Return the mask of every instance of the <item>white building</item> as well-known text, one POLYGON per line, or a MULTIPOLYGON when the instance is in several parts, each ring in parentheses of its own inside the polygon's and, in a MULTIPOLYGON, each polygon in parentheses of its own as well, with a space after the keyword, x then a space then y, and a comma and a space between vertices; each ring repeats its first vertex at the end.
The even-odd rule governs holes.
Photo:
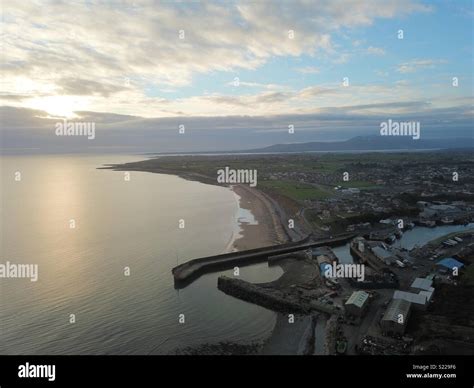
POLYGON ((412 304, 413 308, 421 310, 426 310, 426 309, 428 305, 428 296, 420 293, 413 293, 404 291, 396 290, 393 295, 393 299, 401 299, 409 302, 412 304))

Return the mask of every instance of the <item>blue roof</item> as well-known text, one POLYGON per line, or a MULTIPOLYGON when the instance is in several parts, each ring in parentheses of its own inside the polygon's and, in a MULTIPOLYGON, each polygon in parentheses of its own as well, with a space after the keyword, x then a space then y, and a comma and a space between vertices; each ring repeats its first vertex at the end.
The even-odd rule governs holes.
POLYGON ((460 268, 464 266, 464 264, 453 258, 445 258, 436 263, 439 265, 446 267, 450 269, 456 268, 460 268))

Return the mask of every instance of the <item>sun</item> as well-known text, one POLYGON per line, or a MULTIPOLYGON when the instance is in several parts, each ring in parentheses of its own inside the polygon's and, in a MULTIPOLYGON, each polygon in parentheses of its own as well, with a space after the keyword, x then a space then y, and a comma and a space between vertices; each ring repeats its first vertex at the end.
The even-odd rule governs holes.
POLYGON ((84 110, 87 105, 87 101, 83 98, 75 96, 65 96, 60 95, 56 96, 39 97, 34 99, 30 102, 30 107, 34 109, 42 110, 46 112, 51 116, 58 117, 73 118, 77 116, 74 112, 77 111, 84 110))

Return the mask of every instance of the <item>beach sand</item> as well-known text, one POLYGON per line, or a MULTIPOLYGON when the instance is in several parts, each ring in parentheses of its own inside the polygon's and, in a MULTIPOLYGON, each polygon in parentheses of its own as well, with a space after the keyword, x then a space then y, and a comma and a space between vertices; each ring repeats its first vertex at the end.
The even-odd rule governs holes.
MULTIPOLYGON (((238 251, 283 243, 289 240, 282 223, 287 221, 281 220, 274 206, 271 201, 267 199, 265 194, 256 189, 243 185, 235 185, 231 187, 239 199, 240 208, 248 210, 251 212, 257 224, 241 221, 240 226, 241 230, 240 235, 233 243, 233 248, 238 251)), ((265 341, 260 351, 261 354, 301 354, 304 349, 308 347, 308 335, 314 333, 313 320, 309 317, 296 317, 294 324, 288 324, 288 316, 284 314, 277 314, 277 319, 275 327, 270 335, 265 341)), ((288 273, 285 279, 289 277, 288 273)))
POLYGON ((273 206, 263 193, 253 188, 243 185, 235 185, 231 188, 239 198, 240 207, 250 211, 257 222, 255 225, 248 222, 240 222, 240 226, 241 230, 240 235, 234 242, 234 249, 238 251, 278 244, 288 241, 288 238, 282 225, 282 222, 273 206))

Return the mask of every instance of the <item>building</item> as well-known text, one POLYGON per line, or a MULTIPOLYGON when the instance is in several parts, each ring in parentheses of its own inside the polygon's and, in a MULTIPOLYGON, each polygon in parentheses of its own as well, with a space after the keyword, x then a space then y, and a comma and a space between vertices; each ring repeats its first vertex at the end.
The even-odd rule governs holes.
POLYGON ((362 291, 354 291, 344 305, 346 314, 351 316, 362 317, 366 313, 369 303, 369 293, 362 291))
POLYGON ((427 300, 427 304, 429 304, 431 302, 434 292, 434 288, 432 287, 431 286, 429 290, 421 291, 420 290, 419 294, 422 295, 426 296, 427 300))
POLYGON ((413 282, 411 285, 412 290, 415 291, 427 291, 431 289, 432 287, 433 281, 429 279, 425 278, 421 278, 417 277, 413 282))
POLYGON ((391 252, 386 250, 383 247, 377 246, 373 248, 372 247, 372 251, 377 258, 387 265, 389 265, 396 260, 396 258, 391 252))
POLYGON ((445 272, 450 271, 452 274, 455 268, 459 271, 464 265, 464 264, 457 260, 453 258, 445 258, 436 263, 439 272, 445 272))
POLYGON ((383 316, 381 320, 381 326, 383 333, 388 334, 404 334, 407 324, 411 310, 411 303, 403 299, 392 299, 392 300, 383 316))
POLYGON ((417 293, 413 293, 404 291, 403 291, 398 290, 394 291, 393 299, 399 299, 407 301, 411 303, 413 308, 415 308, 419 310, 426 310, 428 305, 428 299, 426 294, 417 293))

